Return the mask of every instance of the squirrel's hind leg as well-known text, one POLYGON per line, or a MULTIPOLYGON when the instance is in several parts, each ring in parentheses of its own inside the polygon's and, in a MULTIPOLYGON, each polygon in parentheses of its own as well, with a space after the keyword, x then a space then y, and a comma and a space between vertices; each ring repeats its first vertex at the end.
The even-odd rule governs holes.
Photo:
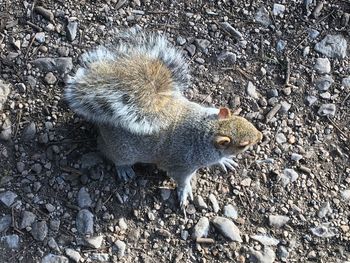
POLYGON ((135 177, 135 173, 131 165, 116 165, 115 167, 116 169, 118 178, 122 180, 127 181, 135 177))
POLYGON ((177 185, 177 193, 181 208, 183 208, 187 205, 188 201, 187 199, 190 198, 191 202, 193 200, 193 196, 191 182, 192 177, 195 175, 196 171, 192 172, 181 172, 173 171, 168 173, 170 177, 171 177, 176 181, 177 185))

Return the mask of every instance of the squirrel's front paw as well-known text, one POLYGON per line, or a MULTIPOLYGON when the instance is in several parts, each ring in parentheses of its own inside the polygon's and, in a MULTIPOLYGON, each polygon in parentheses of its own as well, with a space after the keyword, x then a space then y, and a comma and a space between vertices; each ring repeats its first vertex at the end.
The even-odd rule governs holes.
POLYGON ((126 165, 124 166, 116 166, 117 175, 119 179, 126 181, 127 181, 135 177, 135 173, 131 166, 126 165))
POLYGON ((238 164, 230 158, 227 157, 223 157, 219 162, 219 164, 226 173, 227 173, 227 168, 228 168, 232 171, 234 171, 236 166, 237 168, 238 166, 238 164))
POLYGON ((180 201, 180 207, 183 208, 187 205, 188 201, 187 200, 188 196, 192 202, 193 198, 193 196, 191 184, 189 183, 182 187, 178 186, 177 192, 179 201, 180 201))

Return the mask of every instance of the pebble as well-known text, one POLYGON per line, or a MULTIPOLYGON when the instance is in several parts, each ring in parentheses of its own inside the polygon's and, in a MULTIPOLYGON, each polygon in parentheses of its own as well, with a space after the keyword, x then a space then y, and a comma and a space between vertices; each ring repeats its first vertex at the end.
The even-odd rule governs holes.
POLYGON ((52 22, 54 21, 54 14, 49 10, 41 6, 35 6, 34 11, 39 14, 43 16, 45 18, 52 22))
POLYGON ((318 115, 323 116, 325 116, 334 117, 336 112, 336 105, 334 104, 322 104, 319 109, 318 111, 318 115))
POLYGON ((241 32, 240 32, 232 26, 227 22, 222 22, 221 24, 222 28, 226 31, 233 37, 237 40, 243 40, 243 36, 241 32))
POLYGON ((194 55, 196 51, 196 46, 192 44, 188 45, 185 47, 185 49, 188 53, 190 56, 190 57, 194 56, 194 55))
POLYGON ((284 246, 279 246, 277 251, 278 257, 282 260, 280 261, 286 262, 287 262, 287 261, 289 254, 289 253, 286 247, 284 246))
POLYGON ((308 95, 307 97, 306 95, 305 102, 306 100, 306 105, 309 106, 313 105, 317 100, 317 97, 316 97, 312 95, 308 95))
POLYGON ((119 259, 123 257, 124 257, 126 248, 126 246, 125 242, 121 241, 122 240, 118 240, 114 242, 115 245, 117 249, 117 254, 119 259))
POLYGON ((234 220, 238 218, 238 214, 237 210, 233 205, 229 204, 225 206, 224 207, 223 212, 226 217, 234 219, 234 220))
POLYGON ((277 246, 280 242, 279 240, 273 237, 266 235, 260 234, 255 235, 251 236, 251 238, 259 242, 265 246, 277 246))
POLYGON ((1 237, 1 241, 4 242, 9 249, 18 249, 19 247, 19 236, 16 234, 12 234, 14 235, 9 235, 1 237))
POLYGON ((281 104, 277 103, 266 115, 265 117, 266 123, 269 123, 274 117, 280 109, 281 108, 281 104))
POLYGON ((8 191, 0 193, 0 200, 5 206, 10 207, 14 202, 17 197, 17 194, 11 191, 8 191))
POLYGON ((319 218, 323 218, 327 216, 325 215, 332 213, 332 210, 329 202, 324 202, 326 203, 323 203, 320 209, 317 214, 319 218))
POLYGON ((23 140, 29 142, 27 141, 31 141, 35 138, 36 132, 36 126, 34 122, 31 122, 31 123, 27 125, 23 132, 22 137, 23 140))
POLYGON ((252 182, 251 178, 247 177, 248 178, 243 178, 245 179, 241 180, 240 185, 247 187, 249 187, 251 184, 251 180, 252 182))
POLYGON ((286 224, 290 219, 288 216, 278 215, 269 215, 269 225, 276 228, 280 228, 286 224))
POLYGON ((33 65, 34 65, 45 72, 53 71, 57 71, 60 74, 64 74, 68 73, 73 69, 73 65, 72 58, 70 57, 64 57, 54 58, 42 57, 44 58, 39 58, 32 61, 33 65))
POLYGON ((293 169, 286 168, 285 170, 284 168, 283 174, 281 176, 282 185, 285 187, 286 186, 290 183, 291 183, 297 180, 298 178, 298 173, 293 169))
POLYGON ((315 49, 316 51, 330 58, 338 58, 343 59, 346 57, 347 47, 347 42, 345 38, 341 35, 327 35, 323 40, 317 43, 316 42, 315 49))
POLYGON ((270 18, 270 14, 268 10, 263 6, 261 7, 260 7, 254 17, 256 21, 266 27, 267 27, 272 23, 270 18))
POLYGON ((209 199, 210 201, 214 212, 217 213, 220 209, 216 196, 214 194, 210 194, 209 197, 209 199))
POLYGON ((195 43, 198 48, 204 53, 207 54, 208 52, 208 48, 210 44, 210 41, 206 39, 195 39, 195 43))
POLYGON ((249 96, 253 98, 258 99, 259 96, 256 90, 256 88, 254 84, 250 81, 249 80, 246 91, 249 96))
POLYGON ((206 217, 201 217, 198 221, 196 225, 195 225, 193 230, 192 237, 194 240, 198 238, 206 237, 208 235, 209 229, 209 219, 206 217))
POLYGON ((39 43, 41 44, 45 43, 45 32, 39 32, 35 34, 35 40, 39 43))
POLYGON ((284 5, 275 3, 273 6, 273 12, 274 16, 281 16, 283 15, 285 11, 285 7, 284 5))
POLYGON ((58 219, 51 219, 50 222, 50 227, 52 231, 58 231, 60 227, 61 223, 62 222, 58 219))
POLYGON ((49 253, 51 254, 46 255, 43 259, 42 257, 41 263, 69 263, 69 259, 67 257, 53 254, 49 253))
POLYGON ((291 160, 294 161, 298 161, 302 159, 304 157, 301 155, 296 153, 292 153, 291 156, 291 160))
POLYGON ((348 201, 350 201, 350 189, 342 191, 341 190, 340 194, 343 200, 348 201))
POLYGON ((350 77, 346 77, 348 78, 343 78, 342 81, 342 86, 346 88, 350 88, 350 77))
POLYGON ((9 141, 11 139, 12 133, 12 124, 9 118, 5 118, 5 119, 0 128, 1 128, 0 139, 4 140, 5 141, 9 141))
POLYGON ((12 217, 10 215, 6 215, 1 217, 0 218, 0 233, 4 232, 6 230, 11 226, 12 222, 12 217))
POLYGON ((331 66, 330 62, 328 58, 317 58, 315 63, 314 68, 319 74, 326 74, 330 72, 331 70, 331 66))
POLYGON ((323 238, 329 238, 334 236, 337 235, 338 232, 336 228, 335 227, 331 227, 330 228, 329 223, 325 223, 310 229, 310 230, 315 236, 323 238))
POLYGON ((108 253, 92 253, 90 257, 90 258, 92 261, 93 262, 109 262, 109 260, 110 258, 108 253))
POLYGON ((263 252, 255 250, 251 248, 249 250, 252 257, 255 258, 256 262, 259 263, 272 263, 274 262, 276 257, 275 253, 272 249, 268 247, 264 247, 264 248, 263 252))
POLYGON ((49 237, 48 239, 48 243, 47 243, 50 248, 55 251, 60 252, 60 249, 56 241, 53 237, 49 237))
POLYGON ((89 234, 93 234, 93 215, 90 211, 86 209, 83 209, 79 211, 76 219, 76 227, 79 233, 83 235, 89 234))
POLYGON ((316 83, 315 83, 318 90, 323 91, 327 91, 331 86, 334 82, 333 77, 329 75, 325 75, 320 77, 316 80, 316 83))
POLYGON ((314 29, 310 28, 309 30, 308 28, 308 37, 311 39, 315 39, 319 36, 320 32, 314 29))
POLYGON ((276 47, 277 52, 282 52, 285 48, 287 44, 287 42, 283 40, 278 40, 276 47))
POLYGON ((237 226, 230 220, 226 218, 217 216, 212 221, 212 222, 217 229, 218 229, 221 234, 232 241, 242 242, 242 240, 240 236, 240 232, 237 226))
POLYGON ((292 105, 286 101, 283 101, 280 103, 281 105, 280 111, 283 113, 287 113, 290 109, 292 105))
POLYGON ((330 99, 331 98, 331 94, 328 92, 322 92, 324 93, 320 93, 320 97, 323 99, 330 99))
POLYGON ((38 241, 43 241, 46 237, 48 233, 48 227, 46 222, 44 221, 38 221, 40 222, 35 222, 32 224, 32 228, 31 233, 34 239, 38 241))
POLYGON ((82 258, 79 252, 73 249, 69 248, 68 247, 65 251, 65 253, 67 256, 69 258, 75 262, 80 262, 82 258))
POLYGON ((75 40, 77 33, 78 25, 78 21, 73 20, 69 19, 66 27, 66 35, 68 40, 72 42, 73 41, 75 40))
POLYGON ((100 235, 98 236, 85 238, 86 244, 92 248, 98 249, 102 246, 103 240, 104 239, 102 235, 100 235))
POLYGON ((282 144, 287 142, 287 140, 286 136, 282 133, 278 133, 277 135, 276 133, 275 139, 278 144, 282 144))
POLYGON ((217 56, 217 60, 221 62, 226 62, 233 65, 234 63, 235 65, 236 61, 237 58, 235 53, 228 51, 224 51, 222 52, 217 56))
POLYGON ((128 227, 126 222, 124 218, 120 218, 118 221, 118 225, 121 230, 126 230, 128 227))
POLYGON ((84 208, 91 207, 92 205, 92 200, 90 196, 90 195, 85 187, 82 187, 79 191, 77 197, 78 205, 80 208, 84 208))
POLYGON ((34 223, 36 219, 36 215, 33 213, 29 211, 23 211, 21 216, 21 220, 19 226, 20 229, 23 229, 30 226, 34 223))
POLYGON ((179 35, 176 39, 177 44, 182 46, 186 43, 186 39, 184 37, 180 36, 179 35))
POLYGON ((50 72, 46 74, 44 79, 47 84, 51 85, 56 83, 57 79, 53 73, 51 72, 50 72))
POLYGON ((207 209, 208 207, 202 196, 198 195, 195 198, 194 202, 196 206, 200 209, 207 209))
POLYGON ((154 212, 153 214, 150 210, 147 214, 148 215, 148 219, 151 221, 154 221, 156 218, 154 214, 154 212))

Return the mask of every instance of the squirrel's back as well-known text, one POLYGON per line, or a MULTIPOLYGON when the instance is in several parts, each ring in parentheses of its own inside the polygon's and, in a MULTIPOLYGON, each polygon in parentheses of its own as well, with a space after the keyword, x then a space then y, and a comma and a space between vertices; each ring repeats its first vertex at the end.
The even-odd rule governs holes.
POLYGON ((164 36, 154 33, 146 33, 140 29, 134 28, 116 35, 113 45, 99 47, 83 55, 83 67, 79 68, 75 75, 68 80, 65 92, 65 97, 72 109, 89 120, 98 123, 111 124, 115 126, 120 126, 136 133, 151 133, 169 125, 173 122, 171 116, 180 109, 179 105, 186 100, 181 93, 189 84, 188 66, 179 50, 169 44, 164 36))

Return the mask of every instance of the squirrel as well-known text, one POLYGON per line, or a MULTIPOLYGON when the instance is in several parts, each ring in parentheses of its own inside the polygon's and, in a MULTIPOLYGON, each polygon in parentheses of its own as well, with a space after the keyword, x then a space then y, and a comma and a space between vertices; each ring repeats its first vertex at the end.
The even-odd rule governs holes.
POLYGON ((132 166, 136 163, 151 163, 163 170, 176 181, 178 198, 182 207, 186 206, 189 198, 193 200, 191 179, 199 168, 219 164, 227 172, 226 167, 233 171, 237 164, 231 158, 262 140, 262 134, 245 118, 232 115, 230 110, 225 107, 219 108, 205 107, 187 99, 182 93, 190 84, 189 69, 182 52, 168 42, 164 35, 145 31, 139 28, 132 28, 117 34, 114 39, 116 43, 99 47, 82 55, 83 66, 78 69, 74 76, 70 76, 66 82, 65 99, 72 110, 98 126, 99 134, 97 140, 98 148, 104 156, 115 164, 117 176, 125 181, 135 175, 132 166))

